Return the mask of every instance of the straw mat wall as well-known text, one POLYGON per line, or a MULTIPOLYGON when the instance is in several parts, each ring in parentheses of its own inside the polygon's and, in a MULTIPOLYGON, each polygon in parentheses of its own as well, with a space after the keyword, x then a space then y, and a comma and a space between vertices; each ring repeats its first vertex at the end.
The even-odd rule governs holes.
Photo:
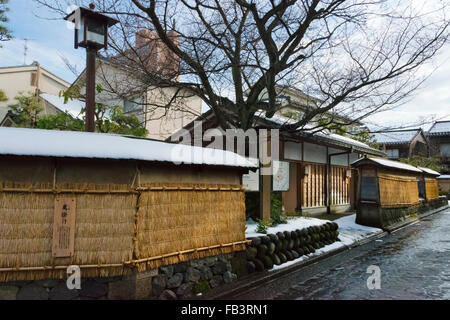
POLYGON ((70 265, 80 265, 83 277, 103 277, 130 274, 136 266, 139 271, 160 266, 207 256, 245 250, 245 209, 244 192, 239 185, 180 185, 164 186, 156 184, 133 187, 129 185, 98 184, 12 183, 0 182, 0 282, 19 280, 32 280, 67 277, 66 268, 70 265), (74 197, 76 201, 76 212, 74 254, 69 258, 52 258, 54 206, 56 197, 74 197))
POLYGON ((417 178, 399 175, 388 174, 384 173, 378 173, 380 196, 380 201, 381 207, 386 208, 406 207, 417 204, 419 203, 418 192, 418 185, 417 178))
POLYGON ((437 199, 439 198, 439 188, 437 179, 433 178, 425 178, 426 199, 427 201, 437 199))
POLYGON ((194 190, 188 190, 193 186, 186 185, 177 187, 186 190, 176 190, 163 192, 155 190, 142 191, 139 198, 138 204, 135 252, 137 261, 142 260, 137 265, 140 270, 151 268, 166 264, 171 264, 198 258, 245 249, 245 208, 244 191, 239 187, 234 186, 204 185, 196 185, 194 190), (161 257, 161 259, 148 259, 148 257, 161 257))
POLYGON ((106 191, 104 185, 60 185, 61 189, 72 189, 74 193, 54 194, 52 185, 40 184, 31 185, 5 183, 0 190, 0 270, 11 268, 33 268, 32 272, 0 272, 0 281, 23 280, 34 280, 48 278, 67 278, 65 267, 58 270, 44 270, 56 266, 80 265, 85 267, 82 271, 84 277, 110 276, 121 275, 125 272, 122 262, 132 258, 133 244, 132 240, 135 230, 135 210, 137 195, 132 193, 106 193, 115 190, 124 191, 127 186, 107 186, 106 191), (53 223, 55 198, 59 196, 67 196, 76 198, 76 214, 74 254, 71 258, 52 258, 53 223), (102 269, 91 265, 108 265, 102 269), (82 190, 90 190, 94 193, 86 193, 82 190), (32 187, 34 191, 23 191, 32 187))

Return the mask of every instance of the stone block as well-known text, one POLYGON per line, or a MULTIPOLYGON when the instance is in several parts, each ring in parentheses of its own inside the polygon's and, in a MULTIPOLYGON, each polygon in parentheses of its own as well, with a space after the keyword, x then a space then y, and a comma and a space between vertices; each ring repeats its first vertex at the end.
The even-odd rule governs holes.
POLYGON ((166 289, 166 290, 163 291, 159 298, 161 300, 177 300, 177 295, 171 290, 166 289))
POLYGON ((191 296, 192 296, 193 290, 193 284, 191 283, 185 283, 178 287, 178 288, 176 292, 177 296, 179 296, 182 298, 187 298, 191 296))
POLYGON ((200 271, 201 275, 201 280, 211 280, 213 276, 213 274, 210 267, 203 265, 204 266, 200 266, 198 270, 200 271))
POLYGON ((167 277, 168 278, 172 277, 174 273, 174 267, 172 266, 163 266, 165 267, 160 267, 160 269, 161 273, 165 274, 167 277))
POLYGON ((41 286, 39 286, 33 283, 30 284, 22 287, 17 294, 17 300, 48 300, 49 296, 49 292, 48 288, 45 288, 41 286))
POLYGON ((167 283, 167 276, 164 274, 159 274, 152 278, 152 292, 153 296, 157 297, 161 295, 161 293, 165 290, 167 283))
POLYGON ((174 275, 167 280, 167 288, 169 289, 173 289, 179 287, 182 283, 184 278, 183 274, 179 273, 175 273, 174 275))
POLYGON ((188 266, 189 266, 187 262, 181 262, 183 263, 179 263, 173 266, 174 268, 174 273, 185 273, 187 270, 188 266))
POLYGON ((195 283, 199 281, 201 277, 201 273, 198 269, 191 267, 189 267, 186 272, 185 277, 185 282, 191 282, 195 283))
POLYGON ((228 284, 232 282, 233 281, 232 274, 230 271, 226 271, 223 275, 223 280, 225 284, 228 284))
POLYGON ((223 283, 223 279, 222 275, 216 275, 209 281, 211 288, 219 287, 218 286, 223 283))
POLYGON ((227 262, 221 261, 220 260, 216 262, 212 268, 212 271, 214 275, 221 275, 225 272, 227 271, 227 262))
POLYGON ((67 286, 66 282, 59 282, 58 285, 51 289, 49 293, 49 299, 52 300, 72 300, 78 297, 79 295, 79 291, 81 290, 75 289, 71 289, 67 288, 67 286))
POLYGON ((124 279, 108 283, 108 299, 113 300, 131 300, 135 298, 136 284, 135 278, 132 276, 128 277, 124 277, 124 279))
POLYGON ((0 300, 16 300, 17 294, 19 290, 19 287, 15 286, 10 286, 6 285, 8 286, 0 286, 0 300))
POLYGON ((89 280, 82 284, 80 292, 80 296, 83 297, 93 298, 97 299, 107 295, 108 291, 108 284, 104 283, 101 283, 94 280, 89 280))

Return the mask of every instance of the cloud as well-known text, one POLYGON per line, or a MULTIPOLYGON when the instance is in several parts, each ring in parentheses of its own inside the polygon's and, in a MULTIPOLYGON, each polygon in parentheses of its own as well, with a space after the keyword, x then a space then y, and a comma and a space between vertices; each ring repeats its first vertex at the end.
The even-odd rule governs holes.
POLYGON ((367 121, 371 123, 377 123, 383 126, 387 126, 394 127, 404 125, 410 123, 416 123, 425 118, 430 118, 433 116, 443 120, 450 120, 450 54, 450 44, 442 48, 441 54, 435 57, 433 64, 434 68, 426 67, 427 70, 435 69, 431 76, 424 82, 422 86, 409 101, 394 110, 379 113, 367 118, 367 121))

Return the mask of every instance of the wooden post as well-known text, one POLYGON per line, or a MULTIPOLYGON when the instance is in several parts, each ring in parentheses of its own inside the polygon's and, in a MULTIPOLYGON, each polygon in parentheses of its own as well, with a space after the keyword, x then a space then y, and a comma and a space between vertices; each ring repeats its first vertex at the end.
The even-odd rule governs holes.
POLYGON ((95 132, 95 89, 96 91, 95 84, 95 69, 96 49, 89 47, 86 50, 86 111, 85 109, 86 114, 85 131, 88 132, 95 132))
POLYGON ((271 157, 271 141, 270 131, 268 131, 267 136, 267 141, 261 146, 262 150, 262 162, 260 172, 260 218, 264 221, 269 221, 271 218, 271 200, 272 178, 272 174, 268 175, 262 175, 263 168, 270 168, 272 164, 271 157), (268 161, 270 158, 270 162, 268 161))

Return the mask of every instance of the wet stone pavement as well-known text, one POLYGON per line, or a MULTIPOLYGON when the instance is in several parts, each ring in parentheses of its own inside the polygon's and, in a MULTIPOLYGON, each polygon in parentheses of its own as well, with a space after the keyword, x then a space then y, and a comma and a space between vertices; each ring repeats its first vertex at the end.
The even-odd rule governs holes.
POLYGON ((286 299, 290 300, 315 299, 450 299, 450 209, 443 211, 428 217, 413 225, 408 226, 380 239, 344 252, 320 262, 295 271, 248 293, 244 293, 233 298, 240 299, 286 299), (372 265, 379 266, 381 273, 381 288, 369 290, 367 286, 367 280, 373 273, 367 273, 367 268, 372 265))

